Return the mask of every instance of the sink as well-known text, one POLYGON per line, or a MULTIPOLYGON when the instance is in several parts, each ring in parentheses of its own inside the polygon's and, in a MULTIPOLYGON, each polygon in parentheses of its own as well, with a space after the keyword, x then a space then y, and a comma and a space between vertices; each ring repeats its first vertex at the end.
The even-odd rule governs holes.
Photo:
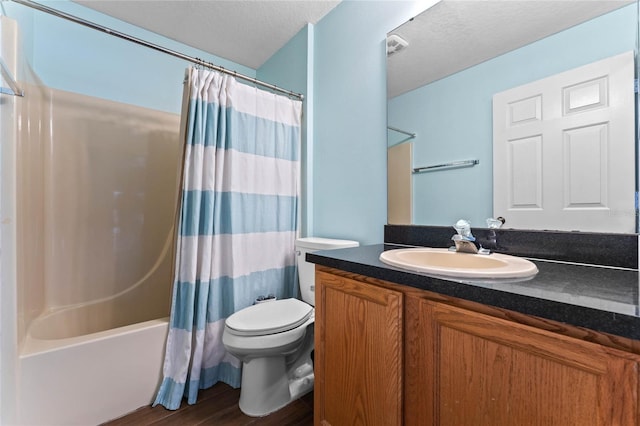
POLYGON ((445 277, 476 279, 521 279, 530 278, 536 275, 538 270, 535 264, 528 260, 513 256, 496 253, 487 255, 479 254, 460 253, 446 249, 421 247, 423 248, 410 248, 396 249, 383 252, 380 256, 380 260, 384 263, 404 269, 445 277))

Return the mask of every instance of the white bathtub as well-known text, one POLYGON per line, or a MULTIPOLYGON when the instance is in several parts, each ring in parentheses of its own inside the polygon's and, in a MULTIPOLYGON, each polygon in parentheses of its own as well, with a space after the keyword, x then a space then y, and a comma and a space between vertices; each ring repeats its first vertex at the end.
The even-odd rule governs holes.
POLYGON ((53 340, 38 339, 28 336, 23 353, 19 358, 20 368, 18 403, 18 423, 25 425, 95 425, 116 418, 152 402, 160 382, 165 343, 168 327, 168 318, 130 325, 87 335, 53 340))
MULTIPOLYGON (((152 402, 161 380, 165 344, 168 328, 169 294, 165 277, 170 274, 169 262, 158 262, 150 273, 127 290, 110 298, 55 310, 41 315, 33 320, 21 348, 18 387, 18 420, 20 425, 95 425, 121 416, 152 402)), ((166 258, 170 250, 167 243, 161 257, 166 258)))

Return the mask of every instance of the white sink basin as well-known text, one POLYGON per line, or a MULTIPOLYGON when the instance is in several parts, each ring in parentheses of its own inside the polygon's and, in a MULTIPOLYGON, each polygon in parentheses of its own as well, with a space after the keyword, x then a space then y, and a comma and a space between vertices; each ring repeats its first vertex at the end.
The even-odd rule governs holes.
POLYGON ((537 274, 538 270, 535 264, 528 260, 508 255, 494 253, 487 255, 460 253, 438 248, 423 248, 396 249, 383 252, 380 256, 380 260, 384 263, 404 269, 445 277, 476 279, 517 279, 530 278, 537 274))

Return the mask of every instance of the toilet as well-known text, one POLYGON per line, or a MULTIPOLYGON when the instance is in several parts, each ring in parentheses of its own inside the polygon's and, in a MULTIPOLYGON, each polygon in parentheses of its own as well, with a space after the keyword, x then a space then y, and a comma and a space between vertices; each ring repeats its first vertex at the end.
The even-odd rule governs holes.
POLYGON ((239 406, 242 412, 249 416, 258 417, 267 415, 283 407, 312 390, 314 378, 311 355, 314 345, 314 314, 315 296, 314 289, 315 271, 314 264, 306 262, 305 254, 313 251, 352 247, 359 246, 356 241, 309 237, 297 239, 295 244, 297 257, 298 274, 302 301, 294 298, 261 302, 243 309, 226 318, 222 341, 227 351, 238 358, 243 364, 241 388, 239 406))

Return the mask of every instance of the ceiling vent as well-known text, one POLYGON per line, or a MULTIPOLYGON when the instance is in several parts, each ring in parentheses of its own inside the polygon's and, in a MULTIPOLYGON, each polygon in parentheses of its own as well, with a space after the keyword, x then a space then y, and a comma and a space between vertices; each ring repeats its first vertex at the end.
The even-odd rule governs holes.
POLYGON ((399 36, 394 34, 388 36, 386 41, 387 45, 387 56, 390 56, 399 52, 404 49, 408 46, 408 42, 399 36))

